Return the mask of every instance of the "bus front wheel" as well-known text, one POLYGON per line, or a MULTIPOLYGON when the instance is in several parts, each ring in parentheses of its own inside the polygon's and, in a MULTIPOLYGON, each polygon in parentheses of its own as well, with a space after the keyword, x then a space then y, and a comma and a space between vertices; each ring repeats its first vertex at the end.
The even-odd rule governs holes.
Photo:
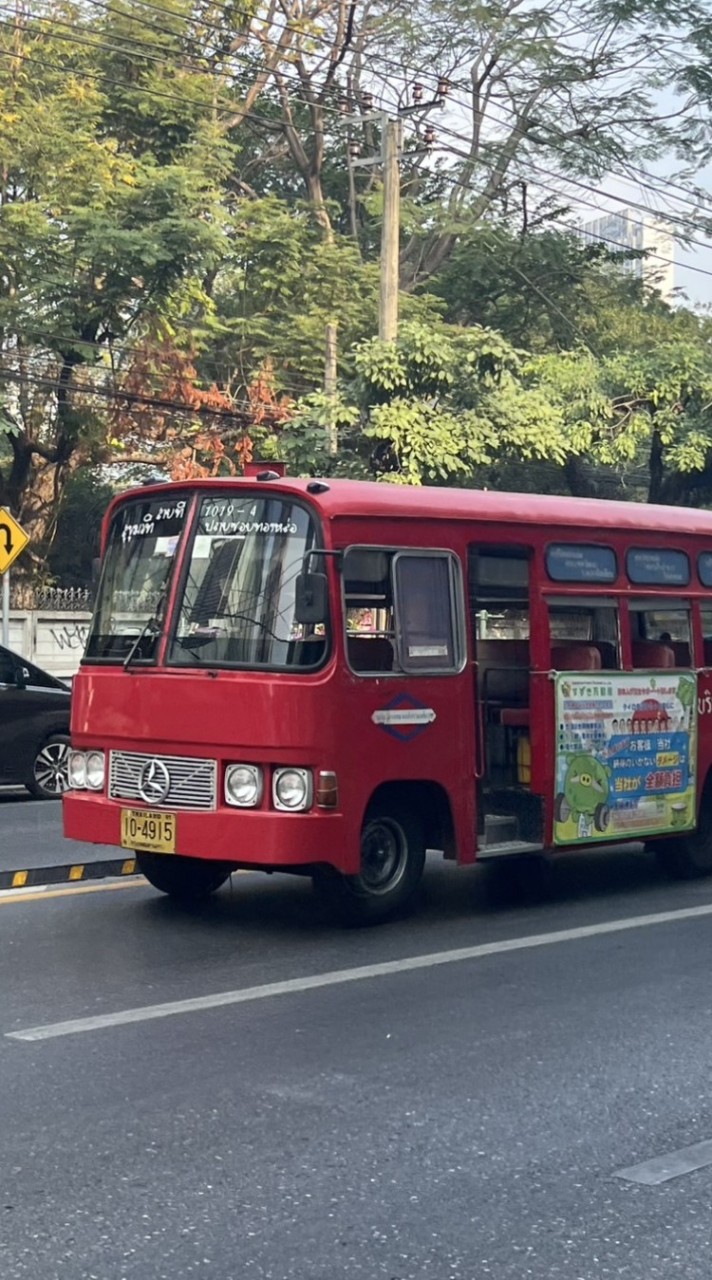
POLYGON ((421 881, 425 860, 425 843, 423 825, 418 813, 402 804, 385 800, 373 804, 366 813, 361 834, 361 871, 356 875, 350 876, 328 871, 316 878, 315 883, 321 895, 344 923, 352 925, 369 925, 384 922, 403 910, 413 898, 421 881))
POLYGON ((139 870, 154 888, 176 900, 186 903, 195 902, 208 896, 219 888, 229 877, 232 868, 226 863, 195 858, 171 855, 160 855, 137 852, 136 857, 139 870))

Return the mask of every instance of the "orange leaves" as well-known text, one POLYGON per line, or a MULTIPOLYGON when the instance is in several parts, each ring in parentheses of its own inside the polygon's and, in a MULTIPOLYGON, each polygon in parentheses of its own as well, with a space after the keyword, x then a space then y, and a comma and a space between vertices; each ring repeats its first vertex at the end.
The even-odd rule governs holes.
POLYGON ((288 396, 278 396, 275 390, 273 366, 270 361, 266 361, 254 380, 247 388, 250 419, 253 425, 273 430, 285 425, 293 417, 294 403, 288 396))
POLYGON ((216 430, 208 430, 200 433, 195 439, 192 446, 183 448, 174 456, 171 468, 171 480, 212 478, 223 475, 240 475, 244 468, 244 463, 250 460, 252 455, 252 440, 244 433, 240 440, 229 448, 216 430))
POLYGON ((284 427, 293 418, 293 401, 275 391, 273 369, 267 363, 245 389, 243 401, 238 402, 215 382, 206 387, 199 382, 194 353, 161 336, 147 339, 134 353, 132 361, 116 390, 116 403, 108 439, 111 448, 120 453, 148 452, 173 480, 240 475, 253 455, 253 435, 263 439, 284 427))

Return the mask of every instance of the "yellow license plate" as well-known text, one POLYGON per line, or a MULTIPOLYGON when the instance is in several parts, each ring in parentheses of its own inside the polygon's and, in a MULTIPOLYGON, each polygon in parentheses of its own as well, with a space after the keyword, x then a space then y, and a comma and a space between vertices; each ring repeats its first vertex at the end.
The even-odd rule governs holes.
POLYGON ((174 853, 176 848, 176 818, 175 814, 144 810, 121 809, 121 847, 133 850, 169 854, 174 853))

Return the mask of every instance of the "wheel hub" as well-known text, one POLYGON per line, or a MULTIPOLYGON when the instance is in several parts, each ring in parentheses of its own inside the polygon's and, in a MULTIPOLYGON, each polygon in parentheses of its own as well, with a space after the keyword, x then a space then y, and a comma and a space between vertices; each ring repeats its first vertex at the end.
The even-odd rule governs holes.
POLYGON ((64 742, 49 743, 41 749, 35 760, 34 767, 34 776, 37 783, 46 792, 58 795, 64 794, 68 787, 67 769, 68 747, 64 742))
POLYGON ((372 893, 381 893, 392 890, 403 874, 407 859, 407 844, 405 836, 399 825, 391 820, 379 819, 368 824, 363 833, 361 855, 361 874, 360 878, 365 889, 372 893))

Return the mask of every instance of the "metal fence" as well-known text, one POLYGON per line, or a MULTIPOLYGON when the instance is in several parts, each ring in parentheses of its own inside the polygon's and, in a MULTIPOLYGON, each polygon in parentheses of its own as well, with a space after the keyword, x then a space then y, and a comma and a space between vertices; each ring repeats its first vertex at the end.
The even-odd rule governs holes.
POLYGON ((91 612, 93 605, 93 593, 90 587, 81 588, 42 587, 20 582, 11 584, 10 599, 10 607, 15 610, 50 610, 54 612, 91 612))

